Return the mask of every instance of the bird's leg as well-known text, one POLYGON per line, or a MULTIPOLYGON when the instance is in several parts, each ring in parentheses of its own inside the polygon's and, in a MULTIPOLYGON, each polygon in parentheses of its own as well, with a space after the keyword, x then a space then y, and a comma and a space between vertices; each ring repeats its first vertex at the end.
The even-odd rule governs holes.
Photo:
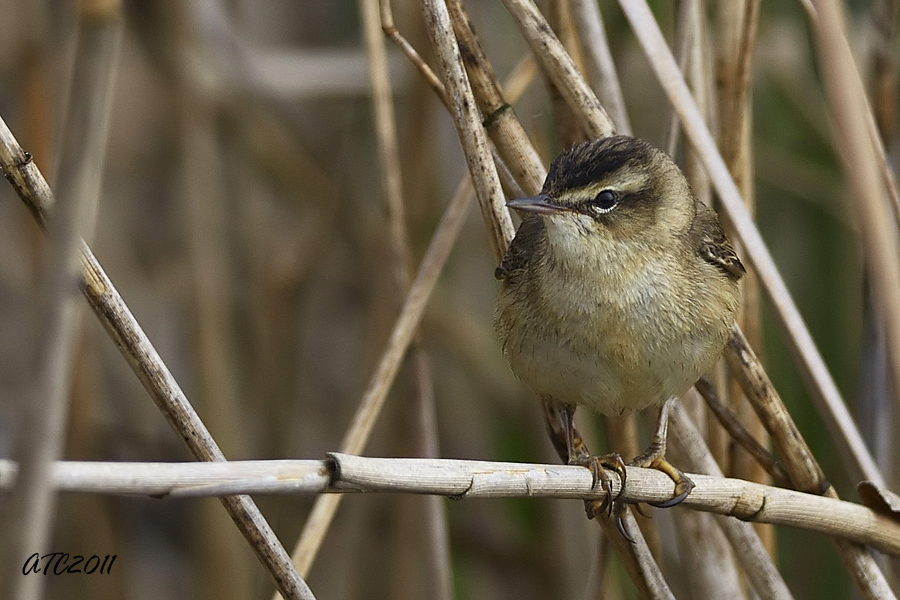
POLYGON ((660 410, 656 433, 651 444, 645 452, 635 458, 630 464, 634 466, 646 468, 653 468, 661 471, 670 477, 675 484, 675 494, 672 499, 657 503, 649 503, 653 506, 664 508, 675 506, 684 500, 690 493, 694 487, 694 483, 681 471, 675 467, 665 459, 667 431, 667 427, 670 408, 676 398, 672 397, 665 401, 660 410))
POLYGON ((592 456, 574 426, 575 406, 559 402, 545 395, 542 399, 545 415, 545 421, 552 443, 562 461, 570 465, 582 466, 590 470, 592 477, 592 488, 596 488, 598 481, 607 496, 602 500, 585 500, 586 513, 589 519, 605 510, 611 513, 613 502, 611 480, 604 467, 613 470, 619 475, 623 489, 626 477, 625 465, 620 455, 613 453, 603 456, 592 456))
POLYGON ((555 450, 563 463, 567 463, 570 455, 569 450, 570 446, 569 437, 566 431, 565 422, 568 422, 568 418, 563 416, 565 405, 555 401, 549 397, 542 397, 542 406, 544 410, 545 420, 545 424, 549 436, 555 450))

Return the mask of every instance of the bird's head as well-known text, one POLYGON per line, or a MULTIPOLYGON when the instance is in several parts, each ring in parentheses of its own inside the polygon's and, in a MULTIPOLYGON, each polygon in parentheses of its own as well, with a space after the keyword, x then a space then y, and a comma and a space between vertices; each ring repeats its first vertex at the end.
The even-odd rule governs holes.
POLYGON ((518 211, 542 216, 548 226, 548 232, 589 238, 593 236, 612 242, 619 240, 632 241, 644 236, 660 241, 688 230, 695 215, 694 197, 682 172, 668 155, 646 142, 629 136, 614 136, 580 143, 564 151, 553 161, 541 192, 538 196, 511 200, 506 205, 518 211))

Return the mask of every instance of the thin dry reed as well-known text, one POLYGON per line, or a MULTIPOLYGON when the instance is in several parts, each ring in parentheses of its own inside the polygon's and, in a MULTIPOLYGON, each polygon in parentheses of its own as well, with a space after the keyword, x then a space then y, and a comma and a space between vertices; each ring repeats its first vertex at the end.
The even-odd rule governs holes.
MULTIPOLYGON (((20 570, 19 554, 46 549, 52 524, 73 535, 54 500, 59 491, 86 493, 116 503, 137 502, 108 496, 166 496, 154 509, 196 524, 191 532, 165 530, 176 541, 127 543, 151 522, 134 504, 114 504, 128 534, 99 531, 86 540, 115 540, 143 568, 144 556, 191 556, 191 566, 143 593, 153 600, 197 589, 205 597, 271 597, 274 577, 276 598, 313 598, 306 576, 321 597, 616 597, 630 584, 641 598, 789 598, 820 593, 839 556, 862 598, 895 597, 870 548, 900 556, 900 525, 888 516, 836 495, 865 478, 868 498, 897 483, 891 460, 890 402, 860 434, 851 413, 854 380, 828 337, 810 306, 808 285, 821 297, 824 276, 801 246, 807 222, 779 240, 754 214, 779 214, 765 198, 789 188, 818 205, 814 217, 861 247, 859 264, 845 265, 847 306, 869 285, 875 330, 868 385, 900 400, 900 267, 900 202, 889 158, 897 153, 896 1, 876 5, 893 25, 875 23, 870 98, 854 60, 842 6, 833 0, 804 1, 809 23, 772 33, 777 17, 759 0, 647 6, 646 1, 510 0, 488 5, 460 0, 425 0, 420 4, 359 0, 361 31, 348 33, 336 6, 278 8, 280 15, 243 0, 227 5, 131 6, 135 36, 119 106, 111 92, 118 4, 85 2, 69 115, 59 154, 59 209, 38 167, 0 120, 0 161, 7 179, 49 237, 47 251, 21 249, 13 219, 0 221, 0 247, 18 262, 0 260, 0 323, 7 328, 36 294, 35 367, 18 402, 10 404, 21 446, 0 467, 3 523, 22 522, 25 533, 3 537, 0 568, 20 570), (621 537, 614 518, 588 524, 574 499, 597 498, 586 469, 550 464, 537 402, 509 375, 490 330, 491 273, 515 233, 505 199, 539 192, 555 147, 617 131, 654 139, 679 157, 698 197, 718 207, 751 274, 745 286, 745 313, 732 333, 721 368, 698 386, 711 412, 693 389, 671 417, 670 455, 698 484, 682 507, 646 518, 631 509, 623 517, 634 544, 621 537), (846 191, 831 167, 768 135, 771 80, 795 108, 793 127, 814 139, 801 143, 842 162, 846 191), (790 569, 792 554, 773 557, 775 528, 785 526, 830 537, 830 562, 790 569), (67 268, 80 255, 83 294, 133 373, 88 329, 73 365, 71 348, 79 336, 67 268), (783 366, 762 364, 773 353, 765 306, 828 433, 816 441, 783 366), (134 305, 129 309, 81 235, 88 236, 101 189, 99 254, 134 305), (77 425, 66 456, 159 462, 61 462, 68 406, 77 425), (235 531, 217 527, 218 507, 205 497, 218 497, 265 569, 254 564, 235 531), (175 432, 141 412, 137 377, 175 432), (321 457, 325 460, 226 462, 226 455, 321 457), (266 35, 312 42, 284 49, 257 42, 266 35), (489 458, 497 454, 515 459, 502 463, 439 459, 441 455, 489 458), (835 447, 843 472, 812 452, 835 447), (808 44, 811 31, 819 62, 793 51, 808 44), (419 459, 358 457, 410 451, 419 459), (466 221, 472 196, 483 218, 466 221), (249 494, 261 496, 273 529, 249 494), (292 559, 278 539, 298 542, 292 559), (27 300, 10 310, 11 289, 27 300), (97 61, 81 53, 96 41, 97 61), (549 508, 539 498, 567 498, 549 508), (116 151, 103 161, 108 136, 116 151), (27 273, 27 252, 40 274, 27 273), (865 444, 874 430, 878 452, 865 444), (329 45, 342 31, 344 48, 329 45)), ((25 69, 27 122, 54 121, 48 91, 21 56, 52 56, 57 47, 31 43, 3 72, 25 69)), ((658 471, 630 468, 621 499, 632 504, 668 499, 672 482, 658 471)), ((613 422, 605 441, 615 450, 638 445, 636 420, 613 422)), ((38 598, 44 577, 14 578, 22 587, 2 597, 38 598)), ((27 36, 46 38, 47 24, 33 12, 27 36)), ((31 146, 49 154, 47 131, 28 138, 31 146)), ((105 592, 120 597, 131 582, 125 574, 105 592)), ((588 421, 578 422, 593 451, 598 444, 588 421)), ((0 362, 0 392, 10 369, 0 362)), ((0 450, 10 435, 0 426, 0 450)))
MULTIPOLYGON (((57 502, 49 477, 51 466, 63 453, 74 355, 80 328, 81 311, 75 301, 71 282, 77 278, 81 236, 92 237, 106 153, 106 141, 112 101, 112 91, 121 35, 119 3, 113 2, 104 8, 87 2, 80 15, 79 43, 75 53, 75 67, 68 99, 67 124, 62 147, 58 189, 60 201, 54 207, 54 218, 47 226, 49 241, 41 284, 37 291, 37 305, 32 314, 32 335, 25 348, 30 372, 22 379, 29 384, 19 392, 20 411, 18 444, 13 453, 21 466, 21 476, 12 494, 2 500, 0 526, 6 533, 0 546, 0 596, 22 600, 36 600, 42 597, 46 579, 19 577, 22 558, 36 552, 43 555, 50 545, 57 502)), ((23 152, 5 123, 0 120, 0 157, 6 174, 33 161, 23 152)))

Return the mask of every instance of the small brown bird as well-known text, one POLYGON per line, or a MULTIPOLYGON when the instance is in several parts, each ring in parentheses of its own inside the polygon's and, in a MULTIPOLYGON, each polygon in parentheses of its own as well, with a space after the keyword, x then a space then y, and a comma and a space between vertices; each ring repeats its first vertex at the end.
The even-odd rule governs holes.
POLYGON ((576 405, 588 406, 605 415, 620 415, 662 405, 654 444, 631 464, 662 469, 676 482, 674 498, 660 506, 676 505, 690 493, 694 483, 664 459, 668 400, 682 394, 718 361, 739 305, 739 281, 746 271, 725 236, 715 212, 696 199, 680 169, 668 155, 641 140, 623 135, 584 142, 562 152, 552 164, 540 195, 511 201, 506 205, 522 213, 524 218, 495 276, 502 281, 495 310, 495 327, 513 372, 541 397, 548 412, 556 422, 550 425, 563 460, 590 468, 609 494, 605 506, 612 509, 610 485, 601 465, 613 466, 624 478, 624 465, 618 455, 592 457, 574 437, 572 421, 576 405))

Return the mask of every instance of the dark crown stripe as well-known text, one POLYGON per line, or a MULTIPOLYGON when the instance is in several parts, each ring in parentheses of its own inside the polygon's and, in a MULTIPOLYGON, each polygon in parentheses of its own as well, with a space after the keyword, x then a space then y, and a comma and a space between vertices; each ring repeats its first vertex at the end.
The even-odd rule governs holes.
POLYGON ((642 140, 626 136, 614 136, 580 143, 562 152, 551 165, 544 187, 544 192, 552 194, 564 189, 574 189, 586 186, 597 181, 627 165, 642 166, 649 162, 655 152, 654 148, 642 140))

